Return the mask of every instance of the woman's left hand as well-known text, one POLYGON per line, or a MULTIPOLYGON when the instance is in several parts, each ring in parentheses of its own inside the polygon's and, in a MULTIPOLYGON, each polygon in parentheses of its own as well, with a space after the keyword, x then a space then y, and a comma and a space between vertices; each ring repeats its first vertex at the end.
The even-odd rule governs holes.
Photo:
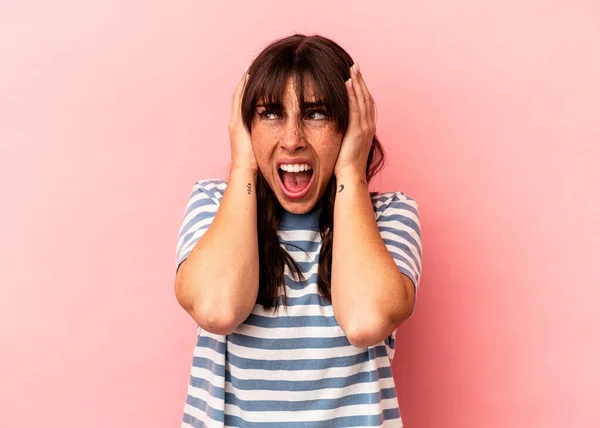
POLYGON ((355 64, 350 68, 351 78, 345 84, 348 92, 349 102, 349 124, 342 141, 340 151, 336 163, 334 171, 335 176, 339 179, 343 175, 349 174, 358 175, 362 179, 366 179, 366 173, 367 161, 375 133, 375 109, 373 100, 362 77, 362 74, 355 64))

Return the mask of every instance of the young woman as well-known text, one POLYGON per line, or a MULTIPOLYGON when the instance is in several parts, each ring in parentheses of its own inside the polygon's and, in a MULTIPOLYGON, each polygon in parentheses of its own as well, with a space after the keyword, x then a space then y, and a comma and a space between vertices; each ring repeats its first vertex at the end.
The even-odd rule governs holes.
POLYGON ((229 128, 232 156, 229 181, 205 180, 194 183, 179 233, 175 290, 178 301, 199 325, 182 427, 402 427, 391 367, 397 327, 412 314, 421 271, 421 235, 417 202, 401 192, 369 194, 368 181, 383 167, 383 150, 375 134, 375 107, 362 75, 350 56, 337 44, 325 37, 296 35, 273 42, 257 56, 239 83, 233 98, 229 128))

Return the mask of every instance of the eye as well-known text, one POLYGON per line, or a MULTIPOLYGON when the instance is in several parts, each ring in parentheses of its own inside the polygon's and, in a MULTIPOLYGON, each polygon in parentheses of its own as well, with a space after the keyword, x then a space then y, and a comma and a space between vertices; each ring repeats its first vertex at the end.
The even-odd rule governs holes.
POLYGON ((312 110, 305 116, 309 119, 314 120, 325 120, 329 119, 329 116, 326 111, 322 110, 312 110))
POLYGON ((265 110, 261 112, 260 111, 259 116, 262 118, 260 119, 269 120, 273 120, 278 118, 277 113, 273 110, 265 110))

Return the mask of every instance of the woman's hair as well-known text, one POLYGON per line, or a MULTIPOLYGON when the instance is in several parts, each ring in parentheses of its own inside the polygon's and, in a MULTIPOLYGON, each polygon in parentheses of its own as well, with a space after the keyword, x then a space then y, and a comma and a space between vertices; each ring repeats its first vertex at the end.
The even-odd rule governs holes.
MULTIPOLYGON (((346 51, 330 39, 317 35, 308 36, 296 34, 271 43, 259 54, 249 67, 248 74, 252 77, 248 80, 242 102, 242 116, 247 129, 251 130, 252 118, 258 101, 277 105, 281 102, 289 77, 294 79, 299 104, 304 105, 304 81, 312 83, 315 96, 326 108, 338 131, 344 134, 348 126, 349 112, 349 102, 345 82, 350 76, 350 68, 354 62, 346 51)), ((256 183, 257 201, 257 222, 260 277, 257 301, 267 310, 278 306, 279 287, 283 290, 284 305, 287 305, 284 277, 284 263, 299 279, 304 280, 300 267, 280 244, 278 236, 279 218, 281 206, 261 172, 259 170, 256 183)), ((322 199, 322 209, 319 220, 319 226, 322 242, 319 256, 318 279, 318 288, 321 295, 331 301, 331 277, 333 230, 333 218, 337 179, 332 175, 322 199)), ((385 157, 380 141, 375 137, 367 160, 366 175, 368 181, 383 168, 385 157)))

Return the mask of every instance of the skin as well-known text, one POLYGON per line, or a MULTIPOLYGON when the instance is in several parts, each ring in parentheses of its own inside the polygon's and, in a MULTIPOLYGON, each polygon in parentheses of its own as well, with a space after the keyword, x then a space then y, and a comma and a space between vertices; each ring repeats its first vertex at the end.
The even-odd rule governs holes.
MULTIPOLYGON (((319 108, 310 108, 304 111, 299 104, 294 86, 294 81, 290 78, 287 83, 282 102, 282 111, 276 111, 258 103, 253 116, 251 138, 256 161, 263 175, 284 209, 291 213, 302 214, 309 212, 322 197, 334 170, 342 142, 343 135, 337 130, 334 122, 328 118, 327 112, 319 108), (313 171, 313 183, 308 194, 300 200, 289 199, 282 193, 278 172, 279 162, 283 159, 299 159, 306 158, 313 171)), ((308 84, 305 90, 305 102, 316 102, 312 85, 308 84)))

